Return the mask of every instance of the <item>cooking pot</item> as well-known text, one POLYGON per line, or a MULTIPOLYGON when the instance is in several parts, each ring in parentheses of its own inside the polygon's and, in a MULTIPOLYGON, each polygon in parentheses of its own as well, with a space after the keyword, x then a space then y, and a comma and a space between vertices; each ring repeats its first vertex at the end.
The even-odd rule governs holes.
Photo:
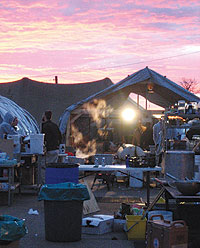
POLYGON ((180 181, 175 181, 174 183, 178 191, 184 195, 196 195, 200 190, 200 181, 192 180, 186 181, 188 180, 178 180, 180 181))
POLYGON ((165 174, 175 180, 175 181, 171 183, 167 183, 170 185, 168 186, 176 187, 177 190, 184 195, 196 195, 199 191, 200 193, 200 181, 194 180, 190 180, 188 179, 184 180, 180 180, 176 178, 168 173, 165 174))

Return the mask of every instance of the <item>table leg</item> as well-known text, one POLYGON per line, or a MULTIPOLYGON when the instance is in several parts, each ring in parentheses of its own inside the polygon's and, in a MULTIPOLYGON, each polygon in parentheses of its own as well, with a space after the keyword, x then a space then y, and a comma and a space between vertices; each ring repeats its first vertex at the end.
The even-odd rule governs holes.
POLYGON ((8 206, 12 205, 11 204, 11 187, 12 179, 11 181, 12 175, 12 170, 10 167, 8 170, 8 206))
POLYGON ((147 207, 149 207, 150 201, 150 173, 148 170, 146 176, 146 180, 147 194, 147 207))
POLYGON ((37 189, 38 191, 42 183, 42 175, 41 174, 42 166, 44 162, 43 155, 38 155, 37 164, 37 189))
POLYGON ((165 192, 165 200, 166 210, 169 210, 169 194, 166 190, 165 192))

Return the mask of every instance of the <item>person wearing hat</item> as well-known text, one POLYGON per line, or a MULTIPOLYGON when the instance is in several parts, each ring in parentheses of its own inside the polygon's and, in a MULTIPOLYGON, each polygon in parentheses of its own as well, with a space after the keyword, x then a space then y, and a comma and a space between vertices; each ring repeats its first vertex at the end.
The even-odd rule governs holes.
POLYGON ((160 119, 155 125, 154 123, 153 130, 153 139, 155 146, 156 163, 156 165, 160 165, 160 164, 162 160, 162 138, 163 134, 162 129, 162 120, 160 119))
POLYGON ((3 121, 0 125, 0 138, 4 139, 4 135, 17 135, 18 133, 16 127, 18 123, 18 119, 15 115, 14 117, 10 112, 7 112, 4 117, 3 121))

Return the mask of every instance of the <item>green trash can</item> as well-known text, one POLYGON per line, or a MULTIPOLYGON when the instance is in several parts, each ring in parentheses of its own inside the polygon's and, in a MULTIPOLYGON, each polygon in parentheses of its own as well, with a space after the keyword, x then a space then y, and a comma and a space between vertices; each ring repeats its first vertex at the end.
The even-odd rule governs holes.
POLYGON ((42 187, 39 193, 38 200, 44 200, 44 210, 45 232, 45 239, 49 241, 60 242, 70 242, 77 241, 81 240, 82 228, 82 222, 83 200, 89 200, 90 198, 87 188, 85 185, 68 182, 67 183, 53 184, 47 184, 42 187))

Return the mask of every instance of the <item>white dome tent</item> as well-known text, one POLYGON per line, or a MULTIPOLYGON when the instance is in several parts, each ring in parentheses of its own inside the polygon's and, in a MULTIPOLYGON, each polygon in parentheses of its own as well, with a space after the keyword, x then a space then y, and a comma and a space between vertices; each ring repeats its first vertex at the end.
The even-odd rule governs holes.
POLYGON ((0 96, 0 123, 3 121, 4 117, 4 115, 8 112, 10 112, 12 115, 17 117, 19 122, 18 123, 18 128, 19 128, 18 132, 23 136, 27 136, 27 135, 40 133, 38 124, 32 115, 24 109, 22 108, 14 102, 7 98, 2 96, 0 96))

